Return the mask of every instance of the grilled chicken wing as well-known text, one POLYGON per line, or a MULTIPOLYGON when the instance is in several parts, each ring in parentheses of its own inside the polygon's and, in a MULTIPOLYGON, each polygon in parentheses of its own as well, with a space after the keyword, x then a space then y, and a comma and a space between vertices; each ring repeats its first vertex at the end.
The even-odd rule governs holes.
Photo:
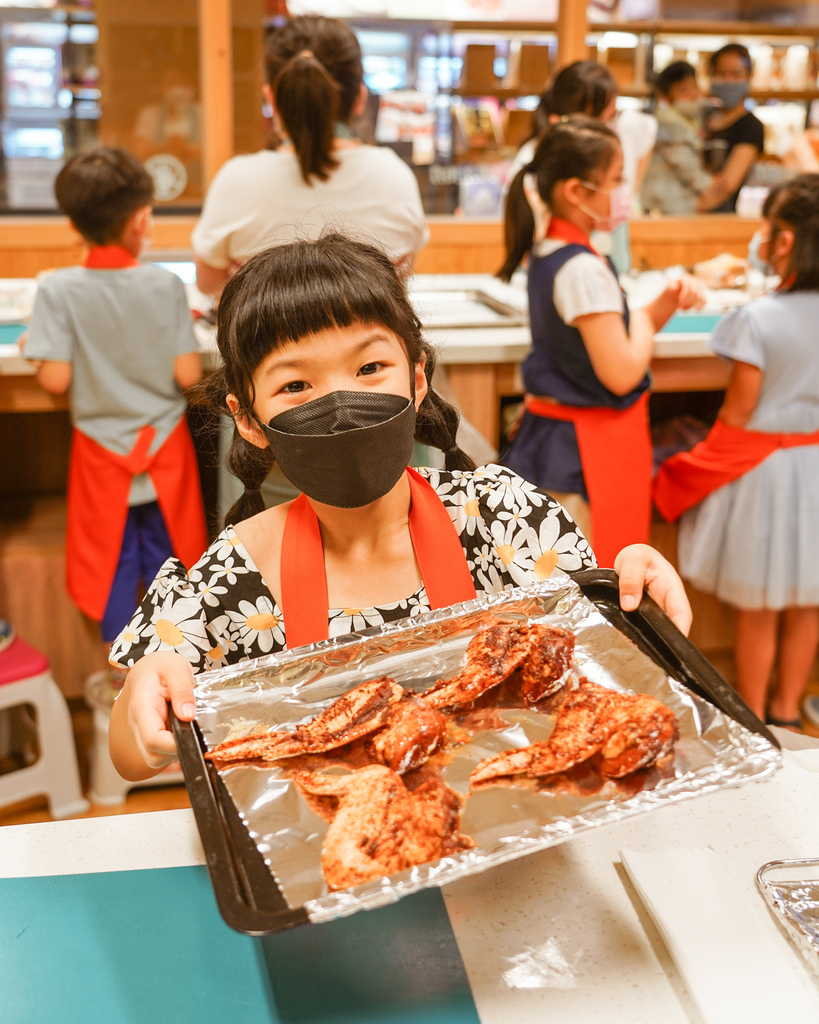
POLYGON ((393 707, 409 693, 391 678, 384 676, 363 683, 344 694, 306 724, 291 731, 265 731, 218 744, 205 753, 205 758, 217 762, 221 765, 249 761, 273 762, 283 758, 335 749, 381 728, 388 720, 393 707))
POLYGON ((310 806, 331 823, 322 848, 322 867, 329 890, 343 889, 473 847, 474 841, 458 832, 461 798, 437 777, 428 779, 412 792, 407 790, 400 776, 383 765, 370 765, 345 776, 330 776, 312 772, 295 772, 293 779, 310 806))
POLYGON ((528 702, 533 703, 554 692, 562 685, 562 676, 570 664, 574 647, 574 635, 556 626, 515 624, 492 626, 477 633, 467 647, 464 665, 459 674, 450 680, 441 682, 423 694, 425 701, 433 707, 439 708, 469 704, 488 690, 498 685, 520 668, 523 695, 528 702))
POLYGON ((367 752, 371 759, 380 763, 400 774, 423 765, 447 735, 447 719, 441 712, 429 707, 421 698, 409 698, 391 706, 384 726, 366 740, 367 752))
POLYGON ((608 689, 582 678, 577 689, 568 695, 558 711, 554 731, 549 739, 484 759, 470 774, 473 785, 489 782, 498 777, 522 774, 534 777, 546 776, 562 772, 596 755, 601 775, 613 778, 620 778, 653 763, 671 749, 678 735, 676 716, 664 705, 650 695, 625 693, 608 689))

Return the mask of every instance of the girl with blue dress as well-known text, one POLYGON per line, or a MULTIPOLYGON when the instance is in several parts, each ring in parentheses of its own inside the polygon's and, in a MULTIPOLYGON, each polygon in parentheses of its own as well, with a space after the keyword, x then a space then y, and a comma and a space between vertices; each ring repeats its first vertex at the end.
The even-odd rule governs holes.
POLYGON ((681 574, 699 588, 736 607, 735 659, 738 691, 753 710, 771 724, 798 729, 800 700, 816 655, 819 630, 819 354, 815 335, 819 318, 819 174, 804 174, 783 186, 763 224, 770 227, 770 237, 761 241, 760 254, 782 281, 778 290, 732 312, 722 320, 709 341, 713 351, 731 361, 731 377, 717 421, 707 438, 691 452, 676 456, 664 464, 655 483, 655 501, 667 520, 680 516, 679 557, 681 574), (775 665, 774 689, 768 690, 775 665))

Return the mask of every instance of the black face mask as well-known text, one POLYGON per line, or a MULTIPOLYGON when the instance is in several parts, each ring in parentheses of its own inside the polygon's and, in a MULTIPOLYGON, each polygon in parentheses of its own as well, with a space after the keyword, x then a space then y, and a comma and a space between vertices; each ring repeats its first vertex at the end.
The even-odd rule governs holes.
POLYGON ((289 481, 315 501, 336 507, 353 508, 370 504, 391 490, 408 466, 413 450, 416 416, 414 399, 378 392, 335 391, 313 401, 304 403, 272 418, 268 425, 261 424, 277 463, 289 481))

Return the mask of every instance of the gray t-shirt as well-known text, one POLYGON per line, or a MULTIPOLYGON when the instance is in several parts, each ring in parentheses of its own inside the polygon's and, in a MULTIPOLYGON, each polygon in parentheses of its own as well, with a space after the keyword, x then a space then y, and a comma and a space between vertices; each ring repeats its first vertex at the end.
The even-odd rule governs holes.
MULTIPOLYGON (((198 349, 183 284, 174 274, 148 264, 130 268, 102 270, 74 267, 56 271, 42 279, 36 295, 25 353, 29 359, 69 362, 73 365, 70 401, 72 423, 83 433, 110 450, 126 456, 132 449, 140 428, 149 424, 157 431, 151 450, 156 452, 186 412, 186 401, 174 379, 175 358, 198 349)), ((156 495, 147 473, 134 478, 129 501, 132 505, 154 500, 156 495)))

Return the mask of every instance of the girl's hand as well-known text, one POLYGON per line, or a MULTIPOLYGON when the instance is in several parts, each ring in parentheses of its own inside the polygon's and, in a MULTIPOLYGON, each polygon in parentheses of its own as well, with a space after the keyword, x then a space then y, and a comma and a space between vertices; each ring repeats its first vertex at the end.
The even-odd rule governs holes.
POLYGON ((122 690, 112 709, 109 743, 112 760, 118 772, 127 780, 140 781, 158 774, 165 766, 178 760, 175 740, 170 729, 169 702, 180 720, 189 721, 195 717, 196 710, 193 689, 193 672, 190 663, 182 656, 173 652, 156 652, 141 658, 129 672, 122 690))
POLYGON ((704 287, 700 281, 691 275, 684 275, 667 286, 665 291, 669 298, 675 302, 676 309, 684 310, 693 308, 700 309, 704 306, 706 299, 704 287))
POLYGON ((632 611, 637 608, 645 587, 651 596, 683 634, 688 635, 692 620, 692 613, 682 581, 675 569, 660 553, 648 545, 634 544, 622 549, 615 560, 614 569, 619 575, 620 604, 624 611, 632 611))

